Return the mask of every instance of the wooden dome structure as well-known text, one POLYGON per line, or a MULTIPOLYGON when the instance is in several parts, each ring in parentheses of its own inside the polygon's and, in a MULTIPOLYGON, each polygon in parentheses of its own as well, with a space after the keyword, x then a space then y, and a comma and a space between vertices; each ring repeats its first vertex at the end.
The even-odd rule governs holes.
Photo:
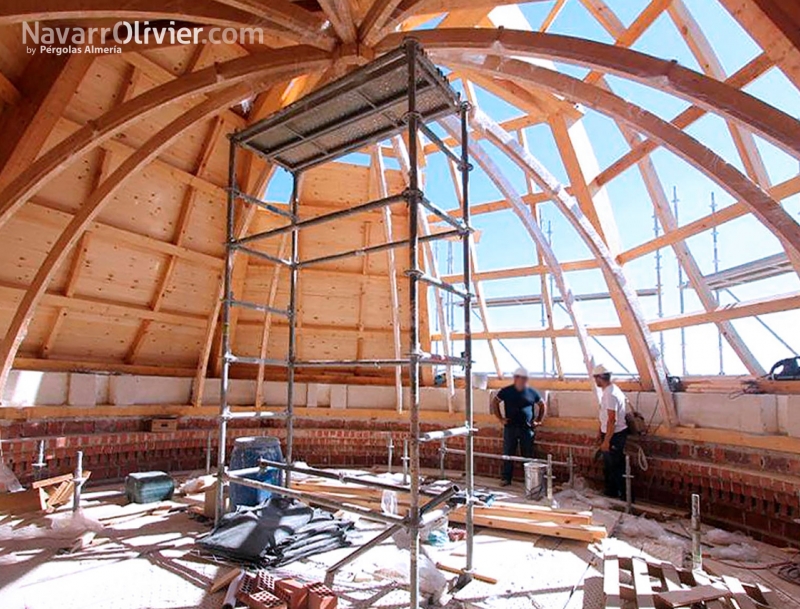
MULTIPOLYGON (((474 330, 495 376, 504 374, 502 341, 542 341, 546 387, 588 387, 582 360, 606 338, 627 355, 633 387, 658 393, 668 413, 672 403, 659 335, 703 325, 719 335, 736 372, 762 378, 770 364, 744 337, 737 321, 796 311, 799 305, 800 226, 785 205, 800 189, 800 175, 777 181, 770 175, 762 144, 796 159, 800 151, 800 120, 746 89, 767 72, 779 72, 787 86, 800 87, 800 12, 774 0, 719 0, 718 9, 760 49, 730 73, 686 0, 639 2, 636 14, 600 0, 528 2, 543 18, 535 24, 512 3, 475 0, 309 0, 128 1, 123 9, 104 0, 45 0, 34 3, 7 2, 0 10, 0 115, 4 136, 0 149, 0 180, 2 383, 11 369, 88 370, 205 378, 219 373, 219 323, 228 137, 354 68, 394 48, 410 33, 474 105, 473 120, 479 170, 501 197, 491 200, 473 199, 473 215, 505 213, 530 243, 531 263, 474 269, 482 328, 474 330), (738 284, 698 263, 689 244, 699 235, 740 219, 765 229, 779 249, 768 265, 756 251, 748 268, 733 271, 783 279, 790 288, 728 305, 719 299, 719 289, 738 284), (669 252, 698 308, 656 317, 632 284, 630 268, 661 250, 669 252), (679 223, 654 156, 666 150, 710 181, 728 201, 719 210, 679 223), (87 41, 62 54, 28 52, 24 39, 37 27, 104 28, 122 19, 147 21, 152 29, 140 42, 87 41), (493 282, 531 280, 544 322, 492 328, 492 299, 480 291, 493 282), (649 200, 637 203, 657 218, 656 234, 632 245, 619 235, 629 231, 609 195, 615 180, 636 171, 649 200), (570 275, 594 272, 613 307, 613 323, 595 323, 580 310, 591 296, 570 289, 570 275), (680 34, 697 67, 683 67, 664 48, 661 55, 636 50, 637 43, 666 22, 680 34), (586 255, 566 259, 546 239, 536 208, 551 204, 586 255), (604 167, 585 123, 588 112, 616 125, 627 149, 604 167), (730 133, 736 157, 715 150, 691 134, 691 126, 709 115, 730 133), (625 95, 630 82, 681 102, 682 112, 668 118, 625 95), (526 136, 534 128, 547 129, 564 170, 548 168, 526 136), (578 10, 596 35, 571 37, 561 11, 578 10), (232 28, 248 40, 213 43, 206 37, 220 28, 232 28), (199 42, 181 45, 169 33, 182 26, 193 28, 199 42), (577 354, 572 365, 559 360, 559 341, 577 354), (501 106, 507 118, 492 117, 486 106, 501 106)), ((404 337, 401 270, 387 255, 372 255, 311 270, 299 287, 299 352, 342 358, 389 356, 404 337)), ((308 172, 299 192, 303 213, 313 215, 403 189, 402 140, 308 172)), ((299 247, 308 255, 378 243, 392 233, 378 212, 304 234, 299 247)), ((282 321, 256 311, 236 312, 230 330, 239 353, 277 352, 284 341, 282 321)), ((286 299, 285 277, 268 265, 252 260, 237 267, 235 286, 250 300, 275 303, 286 299)), ((239 181, 249 193, 280 199, 280 176, 254 154, 240 169, 239 181)), ((458 344, 459 328, 449 326, 443 303, 432 301, 423 321, 427 351, 458 344)), ((313 378, 391 384, 394 377, 356 369, 314 371, 313 378)), ((242 235, 265 230, 272 218, 245 205, 237 231, 242 235)), ((428 252, 428 270, 444 276, 439 253, 428 252)), ((428 142, 421 151, 434 162, 437 148, 428 142)))

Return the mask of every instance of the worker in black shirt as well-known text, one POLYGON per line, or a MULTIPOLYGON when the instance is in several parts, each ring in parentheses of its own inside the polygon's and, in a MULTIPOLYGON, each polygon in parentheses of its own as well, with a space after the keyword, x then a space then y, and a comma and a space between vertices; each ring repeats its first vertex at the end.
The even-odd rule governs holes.
MULTIPOLYGON (((540 426, 546 413, 546 406, 539 393, 534 389, 528 387, 528 372, 523 368, 519 368, 514 373, 513 384, 503 388, 492 397, 490 410, 504 426, 503 435, 503 454, 507 456, 516 456, 518 445, 522 457, 534 457, 534 444, 535 428, 540 426), (503 402, 503 413, 501 414, 500 406, 503 402)), ((503 487, 511 484, 514 468, 514 462, 506 459, 503 470, 503 487)))

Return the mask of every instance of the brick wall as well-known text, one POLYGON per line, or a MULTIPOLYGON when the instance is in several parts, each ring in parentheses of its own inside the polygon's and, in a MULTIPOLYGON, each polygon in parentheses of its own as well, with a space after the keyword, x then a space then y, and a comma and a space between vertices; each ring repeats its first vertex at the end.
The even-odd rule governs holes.
MULTIPOLYGON (((784 545, 800 543, 800 480, 800 454, 768 452, 723 445, 672 440, 658 436, 641 439, 650 466, 646 472, 635 470, 634 488, 637 498, 688 510, 691 493, 701 493, 704 521, 729 528, 743 530, 757 537, 784 545)), ((108 420, 72 420, 0 424, 4 462, 10 466, 23 484, 30 482, 39 440, 46 440, 47 476, 72 471, 76 450, 84 450, 84 467, 92 471, 92 481, 123 479, 129 472, 154 469, 176 472, 204 469, 207 443, 210 433, 216 459, 216 423, 210 418, 182 418, 176 432, 150 433, 146 418, 124 418, 108 420)), ((400 468, 403 440, 407 435, 407 425, 370 420, 302 419, 295 422, 295 458, 316 466, 366 467, 386 464, 389 435, 394 441, 394 466, 400 468)), ((546 429, 540 431, 536 449, 543 455, 551 452, 555 460, 566 460, 571 448, 578 474, 597 487, 602 479, 601 466, 593 460, 597 445, 592 433, 546 429)), ((281 422, 262 421, 260 425, 245 421, 231 422, 228 451, 236 437, 267 433, 285 438, 281 422)), ((475 440, 476 452, 501 453, 502 441, 499 428, 482 428, 475 440)), ((499 477, 501 461, 477 457, 476 473, 499 477)), ((438 443, 423 444, 422 453, 424 467, 438 467, 438 443)), ((451 454, 447 462, 448 469, 463 467, 463 458, 451 454)), ((463 448, 463 439, 453 438, 447 446, 463 448)), ((556 468, 556 474, 565 479, 566 470, 556 468)), ((435 425, 422 425, 425 431, 439 428, 435 425)))

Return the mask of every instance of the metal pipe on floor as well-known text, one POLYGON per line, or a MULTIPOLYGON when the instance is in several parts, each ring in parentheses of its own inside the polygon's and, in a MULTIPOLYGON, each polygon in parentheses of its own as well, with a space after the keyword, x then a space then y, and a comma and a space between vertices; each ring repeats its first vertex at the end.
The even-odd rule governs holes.
POLYGON ((691 556, 692 562, 692 571, 702 571, 703 565, 702 560, 701 537, 700 494, 692 494, 691 499, 691 526, 692 548, 691 556))
MULTIPOLYGON (((544 464, 548 462, 544 459, 530 458, 498 454, 478 452, 473 452, 474 457, 495 459, 525 463, 532 462, 544 464)), ((460 449, 454 449, 446 447, 446 452, 448 453, 460 455, 465 455, 467 451, 460 449)), ((553 460, 552 463, 555 466, 569 466, 569 462, 563 461, 565 462, 553 460)))
POLYGON ((546 481, 546 496, 548 501, 552 502, 553 498, 553 465, 552 454, 547 454, 546 481))

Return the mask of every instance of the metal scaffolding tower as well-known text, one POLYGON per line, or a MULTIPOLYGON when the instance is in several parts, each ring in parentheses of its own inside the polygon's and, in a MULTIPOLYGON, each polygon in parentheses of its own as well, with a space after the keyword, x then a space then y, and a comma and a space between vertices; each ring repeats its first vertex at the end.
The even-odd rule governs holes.
MULTIPOLYGON (((222 312, 222 357, 218 465, 219 488, 233 482, 338 509, 342 506, 290 487, 290 472, 299 471, 332 476, 323 470, 296 467, 293 461, 293 428, 295 392, 295 373, 298 368, 367 367, 408 367, 410 484, 399 486, 351 477, 351 483, 410 493, 410 509, 406 516, 393 516, 353 506, 346 508, 388 525, 386 531, 329 570, 329 580, 338 569, 403 527, 409 531, 411 556, 410 583, 411 608, 420 606, 419 567, 420 527, 427 512, 449 499, 457 490, 454 486, 436 495, 420 488, 420 443, 441 437, 464 436, 465 442, 467 549, 465 571, 469 576, 473 568, 473 436, 471 306, 464 306, 464 352, 462 357, 431 357, 420 349, 420 282, 445 291, 469 304, 471 298, 469 171, 467 105, 412 38, 398 48, 231 137, 224 292, 222 312), (403 247, 409 250, 408 267, 410 323, 410 351, 400 359, 345 360, 298 360, 296 345, 297 284, 300 271, 312 265, 403 247), (404 132, 407 136, 410 164, 407 187, 402 193, 323 215, 300 219, 298 182, 303 171, 404 132), (409 212, 408 238, 311 259, 299 259, 298 242, 300 230, 397 203, 406 202, 409 212), (286 465, 262 459, 260 467, 235 471, 225 470, 227 423, 229 419, 271 415, 286 420, 286 465), (420 434, 420 366, 463 366, 465 373, 465 425, 456 428, 420 434), (235 364, 284 366, 287 371, 287 406, 283 413, 232 413, 228 398, 230 367, 235 364), (228 327, 232 307, 243 307, 285 316, 289 323, 288 352, 285 361, 234 355, 228 327), (290 268, 289 307, 287 311, 237 299, 233 292, 232 275, 234 255, 236 251, 290 268), (461 218, 454 217, 428 200, 419 188, 419 135, 420 131, 459 167, 463 192, 461 218), (294 180, 289 211, 241 192, 236 181, 237 151, 247 149, 290 172, 294 180), (463 250, 463 290, 428 275, 420 266, 420 244, 446 238, 460 238, 463 250), (287 225, 241 238, 235 238, 235 215, 237 199, 288 219, 287 225), (452 149, 426 124, 448 114, 460 115, 462 142, 460 152, 452 149), (288 261, 255 248, 257 242, 290 232, 292 238, 288 261), (243 477, 264 467, 277 467, 286 472, 283 487, 243 477), (432 213, 450 228, 420 237, 419 213, 432 213), (421 496, 426 496, 428 502, 420 504, 421 496)), ((217 523, 224 512, 224 493, 218 491, 217 523)))

